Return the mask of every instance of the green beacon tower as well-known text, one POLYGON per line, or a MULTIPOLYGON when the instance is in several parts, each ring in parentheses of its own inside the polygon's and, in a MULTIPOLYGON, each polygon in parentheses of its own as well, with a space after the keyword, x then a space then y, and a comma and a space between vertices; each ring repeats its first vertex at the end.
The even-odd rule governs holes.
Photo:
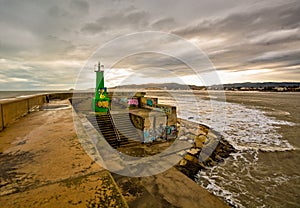
POLYGON ((110 100, 107 93, 107 88, 104 87, 104 65, 100 65, 100 61, 98 64, 98 66, 95 70, 96 74, 96 79, 95 96, 92 101, 92 103, 93 111, 98 112, 104 112, 102 113, 108 112, 110 105, 110 100))

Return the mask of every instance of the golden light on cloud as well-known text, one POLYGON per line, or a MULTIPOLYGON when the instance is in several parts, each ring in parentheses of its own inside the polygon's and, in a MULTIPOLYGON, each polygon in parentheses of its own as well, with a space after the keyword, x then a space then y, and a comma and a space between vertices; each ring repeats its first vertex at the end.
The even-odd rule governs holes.
POLYGON ((192 38, 188 40, 197 46, 203 48, 207 48, 217 46, 222 43, 226 41, 224 38, 192 38))

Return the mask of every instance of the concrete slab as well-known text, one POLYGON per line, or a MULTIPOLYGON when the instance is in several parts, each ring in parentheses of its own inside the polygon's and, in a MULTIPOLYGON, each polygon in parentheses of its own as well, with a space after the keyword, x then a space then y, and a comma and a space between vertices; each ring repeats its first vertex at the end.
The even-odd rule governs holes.
MULTIPOLYGON (((30 113, 20 119, 0 133, 0 207, 99 207, 127 207, 126 203, 123 199, 117 186, 111 177, 110 173, 96 163, 86 154, 77 138, 74 126, 71 108, 58 109, 30 113)), ((61 105, 68 104, 68 101, 55 101, 53 104, 61 105)))

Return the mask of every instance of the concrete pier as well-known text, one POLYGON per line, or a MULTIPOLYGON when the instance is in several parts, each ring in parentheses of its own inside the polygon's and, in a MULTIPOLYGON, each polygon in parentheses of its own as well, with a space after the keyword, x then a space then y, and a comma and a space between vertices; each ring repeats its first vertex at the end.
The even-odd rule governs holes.
POLYGON ((35 111, 22 118, 29 106, 25 101, 18 101, 14 104, 9 104, 10 107, 4 106, 1 111, 4 124, 11 124, 0 132, 0 207, 7 208, 14 207, 129 207, 174 207, 228 207, 223 201, 211 194, 174 168, 154 176, 139 178, 124 177, 111 173, 96 163, 85 153, 78 140, 74 127, 71 106, 65 107, 69 104, 68 100, 56 100, 44 105, 45 110, 35 111), (7 109, 17 108, 23 106, 17 113, 9 118, 7 109), (51 109, 51 105, 56 106, 51 109), (132 192, 133 188, 137 192, 132 192))
POLYGON ((117 207, 128 207, 110 173, 98 165, 91 159, 87 156, 79 143, 74 129, 71 105, 67 109, 68 100, 51 102, 45 106, 47 110, 38 111, 31 113, 26 116, 21 118, 0 132, 0 207, 6 208, 13 207, 117 207), (63 105, 63 109, 58 107, 63 105))

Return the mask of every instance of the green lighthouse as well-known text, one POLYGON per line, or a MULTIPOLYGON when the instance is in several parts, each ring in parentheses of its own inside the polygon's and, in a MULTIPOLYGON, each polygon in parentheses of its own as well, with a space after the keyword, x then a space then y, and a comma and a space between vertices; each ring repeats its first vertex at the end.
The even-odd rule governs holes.
POLYGON ((104 65, 100 65, 100 61, 98 64, 98 66, 95 71, 96 73, 96 79, 95 96, 92 101, 92 106, 94 111, 97 112, 108 112, 110 104, 110 100, 108 97, 107 92, 107 88, 104 87, 104 69, 103 71, 104 65))

